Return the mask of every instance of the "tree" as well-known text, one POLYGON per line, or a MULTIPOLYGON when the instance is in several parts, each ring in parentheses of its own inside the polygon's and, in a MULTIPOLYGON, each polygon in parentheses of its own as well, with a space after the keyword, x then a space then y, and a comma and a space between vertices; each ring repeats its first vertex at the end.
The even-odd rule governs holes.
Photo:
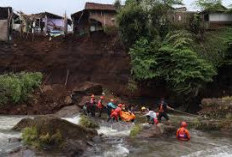
POLYGON ((117 10, 120 10, 122 5, 121 4, 121 0, 115 0, 114 5, 117 10))
POLYGON ((225 8, 222 4, 222 0, 197 0, 196 2, 196 6, 201 8, 203 10, 214 11, 221 10, 225 10, 225 8))
POLYGON ((117 17, 117 21, 119 26, 119 31, 122 39, 126 46, 129 47, 135 43, 138 39, 144 36, 144 37, 149 35, 149 30, 148 21, 149 23, 148 16, 148 12, 144 10, 143 9, 140 5, 138 5, 135 3, 129 3, 131 4, 127 4, 123 9, 121 9, 117 17))
POLYGON ((153 79, 165 80, 168 85, 170 89, 181 95, 192 95, 196 96, 205 83, 212 81, 212 77, 217 74, 213 66, 205 60, 199 57, 197 53, 192 50, 191 46, 193 42, 191 34, 186 31, 175 31, 168 34, 162 43, 157 39, 151 42, 146 39, 142 38, 136 42, 130 50, 131 59, 132 67, 132 73, 137 80, 155 80, 153 79))

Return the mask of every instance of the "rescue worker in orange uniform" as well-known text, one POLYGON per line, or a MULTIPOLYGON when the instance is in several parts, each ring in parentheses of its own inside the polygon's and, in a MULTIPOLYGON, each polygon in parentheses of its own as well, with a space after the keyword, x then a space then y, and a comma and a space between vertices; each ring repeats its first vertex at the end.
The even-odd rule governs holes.
POLYGON ((122 110, 123 105, 122 104, 118 104, 118 107, 114 110, 112 110, 111 116, 110 114, 111 119, 116 120, 118 123, 118 121, 120 114, 120 113, 122 110))
POLYGON ((187 123, 185 122, 181 122, 181 127, 177 130, 176 135, 177 139, 183 141, 189 141, 190 139, 190 134, 188 130, 186 129, 187 125, 187 123))
POLYGON ((97 107, 99 112, 99 116, 100 118, 103 111, 104 107, 103 102, 104 97, 102 96, 101 95, 99 102, 98 100, 97 107))
POLYGON ((162 98, 160 103, 159 106, 159 110, 158 119, 160 122, 162 117, 164 117, 168 122, 169 120, 169 118, 167 114, 167 109, 171 110, 175 110, 174 109, 167 105, 167 104, 164 100, 164 98, 162 98))

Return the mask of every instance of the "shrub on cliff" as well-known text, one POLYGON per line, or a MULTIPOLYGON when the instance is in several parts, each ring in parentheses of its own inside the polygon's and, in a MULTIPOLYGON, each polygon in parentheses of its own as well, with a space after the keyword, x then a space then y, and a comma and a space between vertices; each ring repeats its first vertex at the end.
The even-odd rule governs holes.
POLYGON ((204 84, 212 81, 212 77, 217 74, 216 73, 214 66, 210 63, 198 56, 198 54, 191 49, 191 43, 193 42, 191 34, 186 31, 175 31, 168 34, 164 40, 162 41, 155 40, 150 42, 148 39, 142 38, 136 42, 130 50, 131 59, 132 67, 132 73, 137 80, 146 80, 151 81, 155 79, 165 80, 168 85, 170 89, 180 94, 193 95, 197 95, 200 88, 202 88, 204 84))
POLYGON ((50 133, 43 134, 39 134, 39 133, 36 127, 28 127, 24 129, 22 133, 22 138, 24 143, 30 146, 36 147, 37 148, 41 148, 49 146, 58 146, 62 143, 63 139, 61 134, 59 130, 58 130, 52 135, 48 134, 50 133))
POLYGON ((34 73, 30 72, 20 72, 22 73, 12 74, 13 73, 8 74, 0 75, 0 104, 3 105, 10 103, 14 104, 20 102, 26 101, 28 98, 28 97, 34 90, 35 89, 39 87, 42 81, 42 73, 38 72, 34 73))
POLYGON ((81 116, 80 122, 80 126, 87 128, 94 129, 95 128, 99 128, 99 125, 88 117, 83 115, 84 116, 81 116))

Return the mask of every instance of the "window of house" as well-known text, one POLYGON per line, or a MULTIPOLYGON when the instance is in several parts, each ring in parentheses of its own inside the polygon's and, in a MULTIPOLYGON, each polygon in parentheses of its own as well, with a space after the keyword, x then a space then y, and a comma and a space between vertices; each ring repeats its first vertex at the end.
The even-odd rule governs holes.
POLYGON ((181 21, 182 19, 181 15, 178 16, 178 21, 181 21))

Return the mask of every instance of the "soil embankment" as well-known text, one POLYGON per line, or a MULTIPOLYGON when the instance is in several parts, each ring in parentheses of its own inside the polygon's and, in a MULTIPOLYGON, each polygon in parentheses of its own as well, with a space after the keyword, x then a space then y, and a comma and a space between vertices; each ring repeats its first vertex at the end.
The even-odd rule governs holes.
POLYGON ((44 37, 35 37, 34 41, 27 39, 17 38, 9 45, 0 43, 0 73, 21 72, 19 71, 42 72, 44 75, 43 87, 34 93, 34 98, 30 99, 30 103, 25 103, 2 108, 1 111, 2 114, 48 114, 56 112, 61 108, 70 104, 71 103, 65 103, 67 96, 70 96, 73 90, 87 81, 101 84, 103 88, 116 94, 121 94, 119 95, 127 94, 126 88, 130 74, 130 66, 129 57, 126 52, 117 35, 107 35, 101 32, 97 32, 89 37, 76 38, 71 36, 64 38, 56 38, 49 41, 49 39, 44 37))

